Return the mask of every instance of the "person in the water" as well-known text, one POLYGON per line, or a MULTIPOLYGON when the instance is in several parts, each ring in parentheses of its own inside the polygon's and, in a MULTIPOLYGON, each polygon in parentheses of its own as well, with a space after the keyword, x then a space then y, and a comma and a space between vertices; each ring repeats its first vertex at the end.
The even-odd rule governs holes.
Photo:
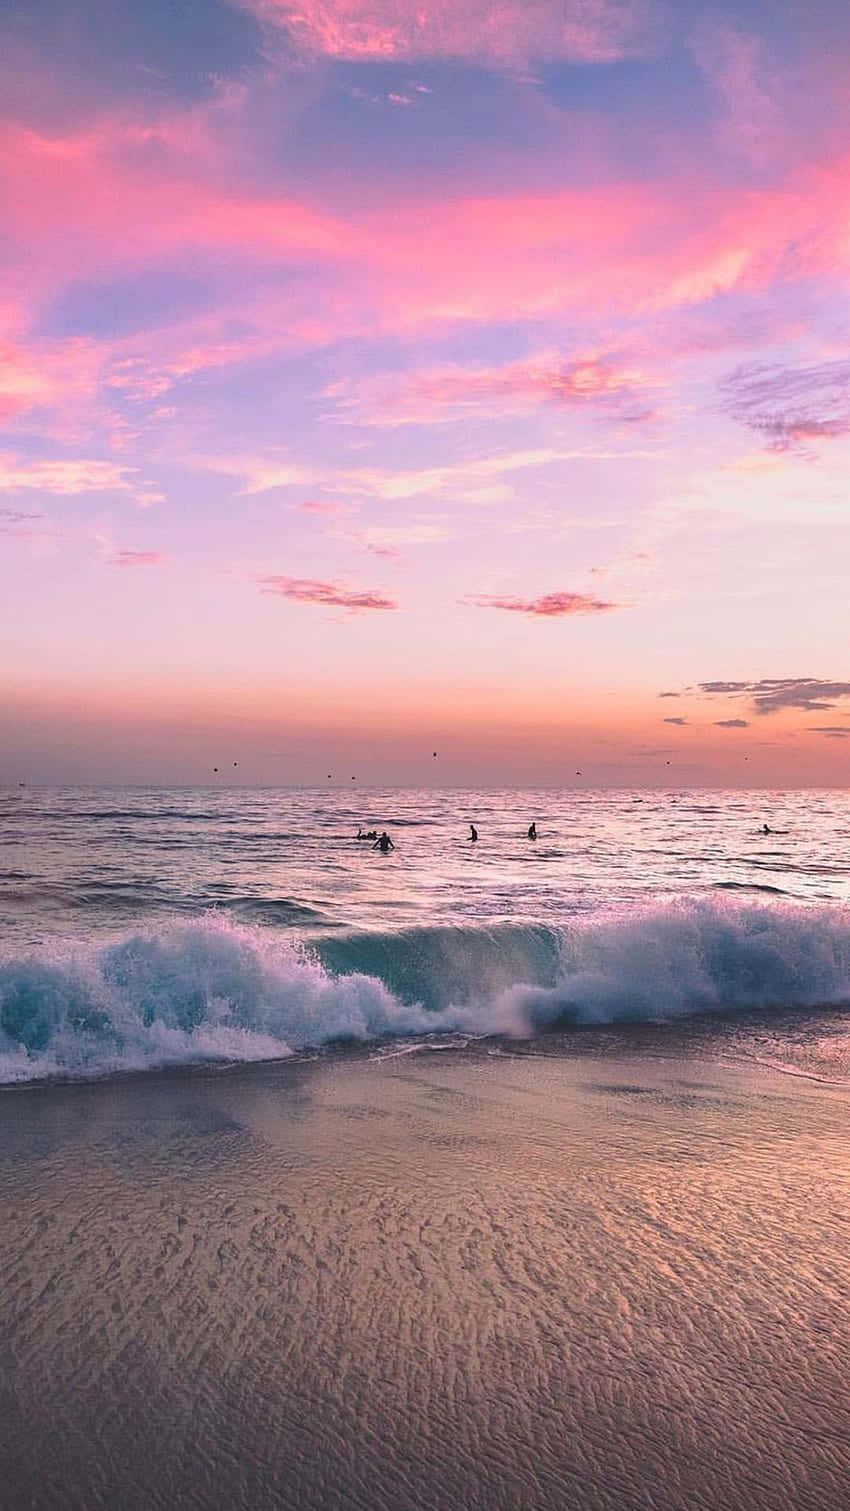
POLYGON ((386 854, 395 847, 387 832, 383 831, 372 847, 373 849, 379 849, 382 854, 386 854))
POLYGON ((769 826, 765 822, 762 827, 762 832, 766 835, 772 832, 769 826))
POLYGON ((470 835, 469 837, 472 842, 478 841, 478 832, 476 826, 470 822, 470 835))
POLYGON ((528 830, 527 837, 531 840, 537 840, 537 833, 536 822, 532 822, 528 830))

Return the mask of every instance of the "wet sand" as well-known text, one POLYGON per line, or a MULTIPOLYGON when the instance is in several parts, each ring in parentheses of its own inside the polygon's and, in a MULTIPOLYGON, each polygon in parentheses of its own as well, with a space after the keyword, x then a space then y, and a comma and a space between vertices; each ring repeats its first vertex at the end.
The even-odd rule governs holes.
POLYGON ((0 1280, 2 1284, 0 1449, 4 1504, 34 1511, 357 1507, 369 1511, 542 1511, 650 1508, 840 1511, 850 1486, 848 1090, 695 1054, 608 1043, 604 1053, 515 1056, 449 1050, 375 1059, 362 1056, 19 1090, 0 1095, 0 1280))

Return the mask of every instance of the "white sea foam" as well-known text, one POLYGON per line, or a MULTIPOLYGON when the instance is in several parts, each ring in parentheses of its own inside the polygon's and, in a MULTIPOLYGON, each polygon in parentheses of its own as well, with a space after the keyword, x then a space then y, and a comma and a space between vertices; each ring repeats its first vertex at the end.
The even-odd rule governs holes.
POLYGON ((477 929, 427 929, 328 941, 324 964, 321 943, 309 951, 279 931, 231 923, 218 915, 130 934, 108 945, 60 945, 0 962, 0 1081, 11 1082, 53 1075, 89 1075, 205 1061, 271 1059, 338 1040, 365 1041, 461 1030, 468 1033, 528 1035, 560 1021, 584 1024, 667 1019, 697 1013, 850 1003, 850 913, 842 908, 684 900, 653 908, 586 919, 562 929, 525 926, 477 929))

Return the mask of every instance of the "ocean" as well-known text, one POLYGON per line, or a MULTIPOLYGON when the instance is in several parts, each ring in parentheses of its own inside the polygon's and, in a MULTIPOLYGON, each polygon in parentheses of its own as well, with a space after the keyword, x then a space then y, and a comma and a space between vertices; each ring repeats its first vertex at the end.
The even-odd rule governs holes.
POLYGON ((41 1511, 565 1511, 844 1511, 850 1479, 850 1407, 846 1387, 850 1269, 847 1139, 850 1086, 850 802, 843 793, 323 791, 12 788, 0 794, 0 1452, 3 1505, 41 1511), (384 857, 357 830, 388 829, 396 848, 384 857))
POLYGON ((844 793, 823 792, 345 791, 223 789, 5 789, 0 801, 0 1081, 99 1074, 173 1064, 268 1059, 344 1042, 409 1040, 436 1034, 531 1036, 557 1026, 841 1005, 850 1001, 850 805, 844 793), (396 848, 386 857, 355 835, 387 828, 396 848))

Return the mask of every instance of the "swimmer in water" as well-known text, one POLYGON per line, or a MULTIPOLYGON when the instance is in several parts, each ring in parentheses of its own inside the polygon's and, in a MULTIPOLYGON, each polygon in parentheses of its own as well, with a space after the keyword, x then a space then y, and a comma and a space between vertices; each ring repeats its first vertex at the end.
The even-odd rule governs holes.
POLYGON ((765 822, 762 827, 762 833, 766 835, 772 832, 769 826, 765 822))
POLYGON ((477 829, 474 824, 470 823, 470 835, 469 837, 472 842, 476 842, 479 838, 477 829))
POLYGON ((379 849, 382 854, 387 854, 390 850, 394 850, 395 847, 387 832, 384 830, 373 846, 373 850, 379 849))
POLYGON ((536 826, 536 822, 532 822, 528 830, 527 835, 528 839, 532 840, 536 840, 538 836, 536 826))

